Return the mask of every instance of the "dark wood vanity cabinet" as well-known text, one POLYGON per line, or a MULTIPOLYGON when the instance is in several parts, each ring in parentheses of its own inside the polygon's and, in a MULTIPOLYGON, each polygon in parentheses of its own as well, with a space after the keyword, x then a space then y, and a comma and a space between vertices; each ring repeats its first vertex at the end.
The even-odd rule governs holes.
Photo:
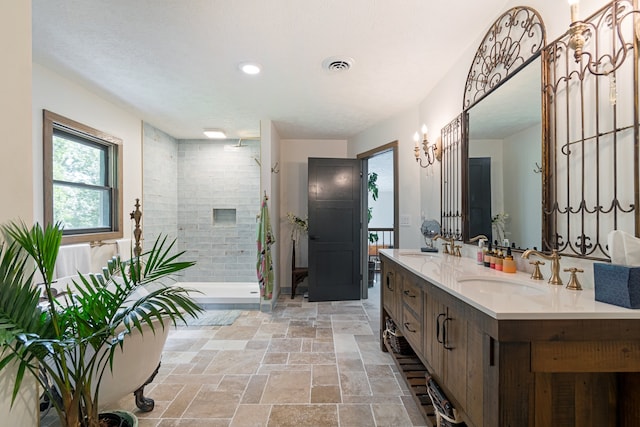
POLYGON ((482 369, 481 365, 483 360, 482 347, 482 333, 466 318, 464 305, 439 294, 435 288, 425 283, 426 290, 424 297, 426 310, 423 324, 424 350, 424 356, 425 362, 432 376, 441 384, 445 384, 453 401, 458 402, 458 407, 467 409, 467 415, 471 420, 482 421, 482 369))
POLYGON ((391 264, 381 265, 382 289, 382 304, 385 311, 394 319, 398 319, 397 301, 399 298, 399 293, 401 286, 400 278, 397 277, 396 270, 391 264))
MULTIPOLYGON (((392 318, 415 352, 414 358, 392 354, 399 368, 419 361, 436 380, 468 426, 479 427, 589 426, 598 427, 640 426, 640 319, 571 319, 499 320, 470 305, 399 264, 394 259, 381 254, 383 276, 381 326, 383 331, 386 318, 392 318)), ((414 394, 426 393, 423 386, 416 387, 416 374, 404 376, 414 394)), ((417 403, 424 402, 425 395, 415 396, 417 403)), ((386 350, 380 331, 382 348, 386 350)))

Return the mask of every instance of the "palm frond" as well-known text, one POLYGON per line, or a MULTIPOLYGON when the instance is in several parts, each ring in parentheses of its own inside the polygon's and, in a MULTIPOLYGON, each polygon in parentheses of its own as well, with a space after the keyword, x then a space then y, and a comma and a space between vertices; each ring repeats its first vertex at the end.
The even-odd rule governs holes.
POLYGON ((0 328, 3 332, 0 336, 0 344, 6 343, 5 339, 11 339, 8 335, 24 332, 40 332, 44 319, 36 314, 43 312, 38 308, 40 294, 39 289, 31 285, 33 271, 29 271, 27 267, 27 261, 17 243, 0 244, 0 328))
POLYGON ((167 247, 167 236, 157 238, 151 250, 142 255, 143 259, 146 256, 143 273, 140 279, 140 284, 150 283, 164 277, 173 275, 196 264, 192 261, 175 261, 183 255, 186 251, 182 251, 172 254, 173 247, 175 246, 176 240, 171 241, 167 247))
POLYGON ((16 241, 34 260, 46 283, 51 283, 53 279, 54 270, 59 248, 62 240, 62 227, 60 223, 53 224, 47 224, 44 230, 37 222, 33 227, 29 228, 24 222, 11 222, 2 227, 5 234, 16 241))

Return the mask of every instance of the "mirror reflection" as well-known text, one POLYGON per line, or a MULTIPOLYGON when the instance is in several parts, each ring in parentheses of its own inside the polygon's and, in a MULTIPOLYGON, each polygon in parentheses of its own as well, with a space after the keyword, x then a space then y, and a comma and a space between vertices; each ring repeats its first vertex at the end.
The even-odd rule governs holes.
POLYGON ((541 248, 542 204, 542 158, 541 59, 537 58, 468 110, 467 216, 468 220, 467 238, 483 234, 502 245, 508 244, 520 249, 541 248))

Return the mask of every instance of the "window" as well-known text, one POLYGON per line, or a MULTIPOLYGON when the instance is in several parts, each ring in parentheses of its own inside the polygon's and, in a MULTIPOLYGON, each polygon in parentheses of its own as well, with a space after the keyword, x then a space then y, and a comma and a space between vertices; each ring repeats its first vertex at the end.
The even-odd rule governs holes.
POLYGON ((51 112, 45 110, 43 126, 45 221, 49 223, 61 222, 64 228, 63 235, 63 243, 82 242, 122 237, 121 223, 122 225, 121 175, 122 167, 121 140, 51 112))

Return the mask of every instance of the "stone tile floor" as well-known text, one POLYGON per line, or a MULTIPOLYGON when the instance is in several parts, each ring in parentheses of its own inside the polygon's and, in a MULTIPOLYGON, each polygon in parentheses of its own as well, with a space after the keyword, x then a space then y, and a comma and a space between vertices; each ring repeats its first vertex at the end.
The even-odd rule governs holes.
POLYGON ((369 300, 310 303, 300 295, 292 300, 287 295, 281 296, 273 313, 246 311, 230 326, 181 326, 171 332, 164 351, 160 371, 153 383, 147 387, 145 394, 155 400, 155 409, 148 413, 138 412, 132 398, 127 397, 119 402, 118 407, 136 413, 140 427, 295 426, 380 426, 426 426, 390 356, 379 349, 379 288, 370 288, 369 300))

